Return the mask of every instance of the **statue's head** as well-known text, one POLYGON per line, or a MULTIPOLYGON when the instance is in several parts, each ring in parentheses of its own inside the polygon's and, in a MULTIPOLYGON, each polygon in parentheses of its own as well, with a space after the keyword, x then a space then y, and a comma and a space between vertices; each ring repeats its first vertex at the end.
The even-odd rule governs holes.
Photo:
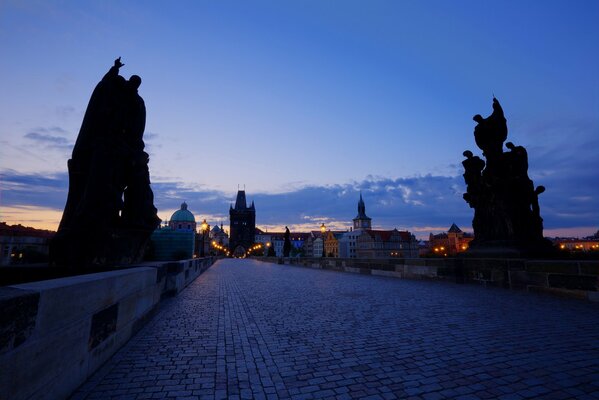
POLYGON ((515 146, 512 142, 507 142, 506 145, 507 148, 511 150, 512 150, 516 147, 515 146))
POLYGON ((141 78, 137 75, 132 75, 129 79, 129 83, 133 89, 137 90, 141 84, 141 78))
POLYGON ((463 156, 469 159, 473 157, 473 153, 471 151, 467 150, 463 152, 463 156))
POLYGON ((479 114, 478 114, 474 116, 473 119, 475 122, 479 123, 483 122, 483 117, 479 114))

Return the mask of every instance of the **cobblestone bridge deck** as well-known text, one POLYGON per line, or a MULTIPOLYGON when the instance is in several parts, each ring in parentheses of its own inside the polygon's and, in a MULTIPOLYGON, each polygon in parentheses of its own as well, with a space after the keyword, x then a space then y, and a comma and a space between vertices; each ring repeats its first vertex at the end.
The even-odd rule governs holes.
POLYGON ((491 399, 584 399, 599 398, 599 307, 595 304, 506 290, 426 281, 409 281, 270 264, 247 260, 220 260, 177 297, 167 301, 155 318, 110 361, 73 395, 73 399, 224 398, 249 398, 346 399, 352 398, 491 399))

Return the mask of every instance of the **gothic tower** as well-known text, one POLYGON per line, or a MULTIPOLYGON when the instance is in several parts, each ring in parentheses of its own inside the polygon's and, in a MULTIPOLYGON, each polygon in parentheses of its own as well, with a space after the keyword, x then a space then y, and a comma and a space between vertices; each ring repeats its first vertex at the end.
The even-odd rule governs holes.
POLYGON ((371 219, 365 213, 365 204, 362 198, 362 194, 360 192, 360 199, 358 203, 358 214, 353 220, 353 225, 354 230, 367 229, 371 229, 371 219))
POLYGON ((230 230, 229 247, 231 252, 235 255, 242 255, 254 244, 255 230, 255 208, 253 200, 250 207, 247 207, 245 190, 238 190, 235 207, 231 206, 230 209, 230 230))

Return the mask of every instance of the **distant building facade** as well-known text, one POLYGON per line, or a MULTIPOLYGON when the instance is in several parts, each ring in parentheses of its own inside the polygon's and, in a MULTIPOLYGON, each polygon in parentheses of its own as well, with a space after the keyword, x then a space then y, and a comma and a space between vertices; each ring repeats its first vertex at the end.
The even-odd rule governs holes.
POLYGON ((220 227, 217 225, 214 226, 210 232, 210 237, 211 241, 215 241, 217 243, 222 246, 228 247, 229 243, 229 237, 228 233, 224 230, 222 222, 221 223, 220 227))
POLYGON ((335 258, 339 257, 339 240, 345 232, 337 231, 330 231, 330 230, 325 233, 324 237, 324 241, 325 253, 326 257, 335 257, 335 258))
POLYGON ((195 253, 197 243, 196 236, 196 230, 197 224, 194 216, 188 209, 187 203, 183 202, 180 209, 174 212, 169 221, 166 222, 164 226, 155 230, 151 236, 151 244, 149 254, 146 256, 157 261, 167 261, 174 260, 189 259, 193 257, 195 253))
POLYGON ((398 231, 397 229, 389 230, 376 230, 368 229, 361 232, 357 239, 357 245, 356 258, 376 259, 389 258, 418 258, 418 242, 413 234, 407 231, 398 231))
POLYGON ((168 221, 168 225, 171 229, 179 231, 190 231, 195 232, 197 227, 194 215, 188 210, 188 206, 186 202, 183 202, 180 209, 174 212, 171 217, 170 221, 168 221))
POLYGON ((20 225, 8 225, 4 222, 0 222, 0 265, 4 266, 8 265, 28 263, 44 262, 48 260, 49 242, 56 232, 37 229, 20 225))
POLYGON ((272 246, 272 237, 271 233, 265 232, 258 228, 255 228, 255 231, 254 242, 262 244, 263 254, 265 257, 268 253, 269 248, 272 246))
POLYGON ((365 208, 365 204, 361 192, 358 204, 358 214, 353 220, 353 228, 338 237, 338 253, 340 258, 357 258, 357 239, 361 234, 363 230, 372 229, 372 219, 366 215, 365 208))
POLYGON ((371 223, 372 220, 366 215, 365 210, 365 204, 362 197, 362 195, 360 192, 360 198, 358 204, 358 214, 353 220, 353 230, 364 230, 372 228, 371 223))
POLYGON ((318 236, 314 238, 312 245, 313 253, 313 257, 318 258, 322 257, 323 255, 324 242, 322 234, 318 233, 318 236))
POLYGON ((573 238, 556 238, 552 240, 555 246, 560 250, 564 250, 574 252, 599 252, 599 237, 588 237, 583 239, 573 238))
POLYGON ((229 213, 230 215, 230 226, 229 249, 235 255, 242 255, 254 244, 255 236, 255 224, 256 212, 254 202, 248 207, 246 200, 246 195, 245 190, 239 190, 236 197, 235 208, 231 205, 229 213))
POLYGON ((429 253, 444 256, 453 256, 467 250, 470 242, 474 239, 473 235, 462 231, 454 222, 446 233, 442 233, 434 235, 431 233, 429 236, 429 253))

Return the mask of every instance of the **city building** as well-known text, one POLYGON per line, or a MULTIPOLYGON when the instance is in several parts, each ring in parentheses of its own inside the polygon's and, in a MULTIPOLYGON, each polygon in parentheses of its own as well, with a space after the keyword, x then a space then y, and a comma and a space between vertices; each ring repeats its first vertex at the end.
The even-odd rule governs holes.
POLYGON ((197 226, 194 215, 188 210, 188 206, 185 201, 181 204, 181 208, 173 213, 169 222, 168 221, 168 226, 172 229, 180 231, 190 231, 195 232, 197 226))
POLYGON ((55 232, 46 230, 37 229, 20 225, 8 225, 4 222, 0 222, 0 265, 4 266, 17 264, 44 262, 48 261, 49 243, 50 239, 54 236, 55 232))
POLYGON ((155 230, 152 234, 150 247, 147 252, 146 258, 157 261, 166 261, 188 259, 192 258, 194 253, 195 237, 195 233, 191 231, 177 230, 173 229, 169 226, 165 226, 155 230))
POLYGON ((358 214, 353 220, 353 227, 338 238, 338 253, 340 258, 356 258, 357 243, 357 239, 363 230, 370 229, 372 228, 372 219, 366 215, 365 208, 365 203, 360 192, 360 198, 358 204, 358 214))
POLYGON ((339 257, 344 258, 356 258, 357 240, 358 236, 362 233, 363 229, 356 230, 350 229, 350 231, 343 233, 338 240, 339 244, 339 257))
POLYGON ((169 221, 165 221, 165 226, 159 228, 154 231, 150 239, 151 243, 150 247, 147 252, 146 258, 158 261, 163 261, 187 259, 192 258, 196 252, 196 228, 197 226, 194 215, 188 209, 188 205, 183 201, 180 209, 174 212, 169 221))
POLYGON ((313 250, 315 236, 314 235, 315 231, 312 231, 308 233, 308 235, 302 245, 303 253, 304 257, 314 257, 314 248, 313 250))
POLYGON ((210 227, 205 218, 200 225, 199 231, 195 234, 194 258, 199 257, 205 257, 210 255, 211 245, 211 241, 210 234, 211 232, 210 227))
POLYGON ((254 202, 248 207, 246 200, 246 195, 245 190, 238 190, 235 207, 231 205, 229 213, 230 215, 230 227, 229 248, 233 255, 238 256, 244 255, 249 248, 254 244, 255 236, 255 220, 256 212, 254 202))
POLYGON ((463 232, 454 222, 446 233, 441 233, 436 235, 430 234, 428 244, 430 254, 442 256, 453 256, 468 249, 470 243, 474 238, 473 234, 463 232))
POLYGON ((221 221, 220 227, 217 225, 214 226, 210 232, 209 237, 210 235, 210 240, 215 242, 222 246, 228 247, 229 243, 229 236, 225 229, 223 228, 223 224, 221 221))
POLYGON ((265 257, 268 253, 269 248, 272 246, 272 234, 267 232, 265 232, 258 228, 255 228, 255 231, 254 242, 262 244, 263 254, 265 257))
POLYGON ((325 251, 326 257, 339 257, 339 239, 347 232, 339 231, 330 231, 330 230, 325 233, 324 237, 324 241, 325 251))
POLYGON ((371 229, 371 218, 367 217, 365 211, 365 204, 362 197, 362 195, 360 192, 360 198, 358 204, 358 214, 353 220, 353 230, 362 230, 371 229))
POLYGON ((357 239, 357 245, 356 258, 376 259, 385 258, 418 258, 418 242, 413 234, 407 231, 398 231, 397 229, 389 230, 374 230, 369 229, 362 230, 357 239))
POLYGON ((276 257, 282 257, 283 255, 284 239, 284 232, 276 232, 272 233, 272 245, 274 249, 276 257))
POLYGON ((595 252, 599 253, 599 237, 596 238, 590 237, 582 239, 574 238, 556 238, 552 240, 555 246, 560 250, 564 250, 574 252, 595 252))
POLYGON ((318 258, 323 257, 323 251, 324 245, 323 236, 319 231, 317 236, 313 239, 312 246, 313 253, 312 257, 318 258))

